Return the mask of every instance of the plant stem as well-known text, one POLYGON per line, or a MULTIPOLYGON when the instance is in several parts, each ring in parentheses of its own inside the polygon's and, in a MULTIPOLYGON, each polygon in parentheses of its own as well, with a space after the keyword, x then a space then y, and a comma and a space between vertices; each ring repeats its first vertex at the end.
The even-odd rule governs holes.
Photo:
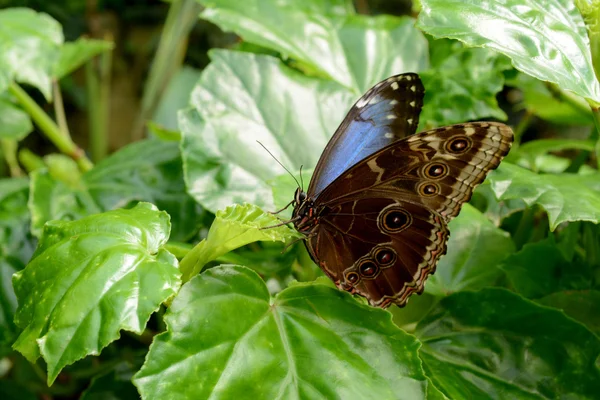
POLYGON ((9 92, 15 96, 24 110, 28 113, 44 135, 64 154, 68 155, 75 160, 82 171, 89 170, 94 166, 86 156, 83 150, 76 145, 69 136, 64 135, 58 126, 41 108, 17 83, 13 82, 9 86, 9 92))
POLYGON ((38 169, 44 168, 45 164, 42 158, 32 152, 26 148, 22 148, 18 153, 18 158, 20 162, 25 168, 28 172, 32 172, 38 169))
POLYGON ((527 109, 517 125, 514 130, 514 141, 513 146, 514 148, 518 147, 521 141, 523 135, 531 123, 534 116, 534 114, 531 110, 527 109))
POLYGON ((591 100, 588 100, 590 107, 592 111, 592 115, 594 120, 595 128, 590 135, 590 139, 596 140, 596 149, 595 149, 597 161, 597 165, 600 169, 600 142, 598 139, 600 135, 600 104, 597 103, 591 100))
POLYGON ((68 127, 64 110, 64 105, 60 88, 59 82, 54 79, 52 83, 53 91, 53 100, 54 110, 58 126, 59 126, 60 130, 66 137, 70 137, 70 133, 68 127))
MULTIPOLYGON (((103 53, 99 57, 99 63, 97 63, 98 59, 91 59, 86 65, 86 77, 89 121, 90 143, 90 152, 94 161, 98 162, 105 158, 108 153, 108 134, 109 106, 112 60, 112 52, 108 51, 103 53)), ((106 37, 105 40, 112 40, 112 37, 106 37)))
POLYGON ((16 140, 12 139, 1 139, 0 143, 4 157, 6 162, 9 167, 10 175, 13 177, 18 177, 23 176, 23 172, 19 165, 17 158, 17 150, 18 144, 16 140))
POLYGON ((197 20, 202 7, 196 0, 174 0, 171 4, 156 53, 154 57, 145 88, 141 104, 141 109, 134 126, 132 140, 139 140, 144 136, 145 124, 147 119, 151 118, 168 83, 173 74, 181 66, 187 45, 187 35, 197 20))

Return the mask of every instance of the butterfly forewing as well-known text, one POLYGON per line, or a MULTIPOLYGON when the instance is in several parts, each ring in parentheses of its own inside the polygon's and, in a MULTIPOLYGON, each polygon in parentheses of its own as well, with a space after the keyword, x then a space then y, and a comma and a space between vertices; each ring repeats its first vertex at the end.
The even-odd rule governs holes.
POLYGON ((417 74, 409 73, 391 77, 377 84, 362 96, 353 106, 338 128, 326 147, 316 167, 308 191, 308 197, 315 197, 320 193, 332 182, 347 170, 361 160, 393 142, 413 134, 417 128, 424 95, 424 88, 417 74))
POLYGON ((392 303, 404 305, 410 293, 422 291, 425 278, 435 270, 435 265, 440 256, 445 253, 448 234, 447 222, 459 213, 461 205, 470 199, 474 188, 484 180, 488 172, 498 166, 501 160, 509 151, 513 135, 511 129, 502 124, 483 122, 455 125, 424 132, 397 141, 365 158, 342 174, 315 199, 314 206, 318 222, 306 244, 312 256, 339 287, 366 297, 374 306, 386 306, 392 303))

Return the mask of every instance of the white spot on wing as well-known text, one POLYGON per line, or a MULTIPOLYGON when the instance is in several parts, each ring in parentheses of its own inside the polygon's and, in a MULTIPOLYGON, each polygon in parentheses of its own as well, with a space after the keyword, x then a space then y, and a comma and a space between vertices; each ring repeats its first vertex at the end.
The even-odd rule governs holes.
POLYGON ((393 90, 398 90, 399 86, 397 82, 392 82, 391 86, 393 90))
POLYGON ((386 119, 391 120, 396 119, 396 116, 393 114, 388 114, 386 117, 386 119))
POLYGON ((411 81, 412 80, 412 76, 410 75, 408 75, 403 78, 407 80, 407 81, 411 81))
POLYGON ((397 105, 398 103, 398 101, 394 99, 392 100, 391 100, 389 104, 392 106, 397 105))
POLYGON ((411 118, 407 119, 408 124, 411 125, 412 125, 413 121, 413 120, 414 119, 411 118))
POLYGON ((410 90, 414 92, 416 91, 416 86, 412 85, 414 86, 411 86, 410 90))
POLYGON ((378 176, 375 183, 379 183, 384 172, 386 171, 377 165, 377 160, 378 159, 374 158, 367 162, 367 164, 371 170, 373 172, 378 174, 378 176))
POLYGON ((415 101, 412 101, 408 104, 412 107, 415 107, 416 104, 415 101))
POLYGON ((390 139, 394 138, 394 134, 390 132, 388 132, 384 134, 384 137, 388 139, 390 139))

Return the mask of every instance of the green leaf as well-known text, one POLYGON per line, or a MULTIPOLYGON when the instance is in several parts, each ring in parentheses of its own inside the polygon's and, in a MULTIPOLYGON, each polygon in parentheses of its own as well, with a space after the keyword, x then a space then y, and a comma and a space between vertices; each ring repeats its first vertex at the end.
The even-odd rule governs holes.
POLYGON ((0 358, 12 351, 11 347, 18 334, 18 330, 13 321, 15 312, 17 308, 17 300, 11 283, 12 275, 23 268, 32 255, 35 245, 33 237, 29 233, 30 218, 27 207, 28 189, 29 180, 25 178, 14 178, 12 179, 0 179, 0 358))
POLYGON ((520 167, 505 162, 488 177, 497 198, 501 200, 521 199, 529 206, 537 204, 544 208, 548 214, 551 231, 555 229, 559 224, 569 221, 590 221, 596 223, 600 222, 600 177, 597 173, 582 175, 571 174, 539 175, 520 167))
POLYGON ((436 308, 418 324, 416 334, 423 344, 420 353, 425 371, 437 388, 450 398, 457 399, 477 398, 494 399, 518 399, 595 398, 600 390, 600 371, 597 362, 600 352, 600 340, 584 327, 557 310, 540 306, 504 289, 492 288, 474 292, 461 292, 442 299, 436 308))
POLYGON ((115 45, 111 42, 97 39, 80 38, 73 42, 68 42, 63 45, 60 50, 60 57, 58 62, 55 66, 54 73, 54 78, 58 80, 68 75, 83 65, 95 56, 107 51, 111 51, 115 45))
POLYGON ((200 79, 201 71, 183 64, 180 69, 178 69, 170 80, 163 94, 161 95, 153 117, 154 122, 158 124, 167 130, 178 130, 178 111, 184 109, 188 106, 191 93, 194 87, 191 83, 196 83, 200 79))
POLYGON ((0 69, 0 93, 4 92, 12 81, 28 83, 38 88, 48 100, 51 99, 51 80, 52 74, 59 57, 60 47, 64 40, 61 25, 46 13, 38 13, 33 10, 25 8, 9 8, 0 11, 0 69))
POLYGON ((273 227, 275 225, 280 225, 281 221, 273 215, 265 213, 259 208, 250 204, 230 206, 216 213, 215 218, 206 238, 195 246, 180 263, 180 268, 182 272, 184 283, 200 272, 207 263, 235 249, 256 241, 279 241, 284 242, 289 239, 299 237, 298 233, 285 225, 273 227))
POLYGON ((48 385, 52 383, 62 368, 90 354, 98 355, 100 350, 119 337, 121 328, 141 335, 152 312, 157 310, 160 304, 175 294, 180 284, 176 258, 161 248, 168 239, 170 227, 169 216, 149 203, 141 203, 130 210, 117 210, 91 216, 72 222, 54 221, 46 224, 43 235, 32 259, 25 269, 14 275, 13 282, 19 305, 14 322, 23 330, 13 347, 33 363, 41 354, 48 365, 48 385))
POLYGON ((274 0, 260 0, 250 3, 231 0, 211 0, 202 2, 206 7, 201 16, 227 31, 233 31, 247 41, 279 51, 285 58, 289 57, 307 64, 313 68, 324 72, 328 77, 353 90, 355 95, 360 94, 379 81, 391 75, 403 72, 417 72, 427 67, 427 43, 423 36, 415 27, 413 19, 388 16, 370 17, 359 15, 348 15, 344 16, 328 14, 324 10, 312 6, 316 2, 282 2, 274 0))
POLYGON ((356 399, 369 398, 390 399, 397 398, 418 399, 425 398, 429 384, 422 372, 417 352, 419 345, 416 340, 393 325, 389 313, 363 305, 352 299, 349 294, 322 284, 304 284, 288 288, 272 300, 264 283, 255 272, 241 266, 221 266, 209 270, 196 277, 183 287, 164 318, 169 330, 155 338, 144 365, 133 381, 144 398, 207 398, 218 399, 251 398, 263 399, 331 398, 356 399))
POLYGON ((420 127, 422 131, 434 127, 491 117, 502 120, 506 120, 506 115, 499 107, 496 100, 496 94, 503 89, 504 81, 503 70, 510 68, 510 64, 506 58, 487 49, 476 49, 468 48, 455 41, 445 40, 433 40, 431 44, 431 68, 420 74, 426 89, 423 112, 420 118, 420 127))
POLYGON ((84 216, 125 206, 138 201, 147 201, 168 212, 172 219, 173 227, 172 240, 185 240, 196 233, 201 222, 202 211, 193 199, 185 193, 181 160, 177 142, 168 142, 156 139, 137 142, 123 148, 98 164, 77 182, 70 182, 56 175, 52 176, 47 171, 35 171, 32 175, 32 192, 30 203, 32 218, 32 232, 39 236, 44 223, 50 220, 75 220, 84 216))
POLYGON ((209 53, 213 61, 205 70, 200 81, 192 93, 191 103, 193 108, 180 113, 179 127, 183 135, 181 146, 188 192, 204 207, 214 212, 235 203, 249 202, 270 210, 274 209, 271 189, 267 182, 285 172, 256 141, 260 142, 290 170, 298 170, 301 165, 308 169, 315 166, 321 151, 351 105, 353 98, 349 91, 332 82, 314 78, 308 78, 289 68, 273 57, 238 52, 213 50, 209 53))
POLYGON ((0 139, 11 139, 19 141, 26 137, 33 129, 33 126, 29 115, 21 109, 10 102, 0 98, 0 139))
POLYGON ((435 274, 429 280, 426 285, 427 293, 439 296, 444 296, 457 291, 478 289, 492 285, 503 275, 501 270, 497 267, 502 260, 514 251, 514 245, 509 234, 493 225, 484 215, 468 204, 465 204, 457 218, 451 222, 449 227, 451 233, 448 245, 448 252, 438 263, 435 274))
POLYGON ((517 151, 510 156, 522 162, 518 163, 523 166, 538 171, 544 164, 544 157, 547 153, 571 149, 577 149, 589 151, 594 151, 595 147, 595 141, 589 140, 565 139, 540 139, 527 142, 518 147, 517 151))
POLYGON ((491 48, 511 58, 514 66, 518 69, 541 80, 553 82, 563 89, 570 90, 579 95, 600 102, 600 86, 594 72, 586 28, 580 13, 571 0, 510 0, 506 1, 490 0, 421 0, 422 7, 417 24, 424 31, 436 37, 456 38, 470 46, 491 48))
POLYGON ((594 290, 582 290, 578 291, 564 291, 553 293, 547 296, 537 300, 537 302, 543 305, 560 309, 564 311, 570 317, 584 324, 593 332, 600 336, 600 315, 597 311, 600 300, 600 291, 594 290))
POLYGON ((514 288, 517 292, 528 298, 539 298, 561 289, 571 289, 568 285, 570 264, 564 259, 563 255, 554 238, 551 234, 548 238, 538 242, 526 244, 520 251, 505 259, 501 267, 506 273, 514 288))

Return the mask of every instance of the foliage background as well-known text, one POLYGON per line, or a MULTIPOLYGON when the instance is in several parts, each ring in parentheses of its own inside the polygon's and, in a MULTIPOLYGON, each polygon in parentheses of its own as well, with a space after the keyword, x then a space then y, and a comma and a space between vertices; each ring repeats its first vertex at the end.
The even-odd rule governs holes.
POLYGON ((598 105, 598 3, 584 0, 476 1, 429 0, 414 4, 402 1, 175 0, 169 3, 125 1, 54 2, 1 0, 0 5, 0 250, 0 391, 2 398, 335 398, 524 398, 596 398, 600 388, 599 245, 598 105), (325 144, 353 102, 373 84, 395 73, 418 71, 427 90, 420 129, 473 120, 504 120, 515 129, 516 143, 507 158, 451 223, 448 250, 422 296, 414 296, 404 309, 377 310, 334 288, 309 258, 301 243, 287 246, 299 236, 288 227, 260 230, 279 221, 265 212, 289 203, 296 185, 255 141, 260 140, 294 173, 304 164, 306 182, 325 144))

